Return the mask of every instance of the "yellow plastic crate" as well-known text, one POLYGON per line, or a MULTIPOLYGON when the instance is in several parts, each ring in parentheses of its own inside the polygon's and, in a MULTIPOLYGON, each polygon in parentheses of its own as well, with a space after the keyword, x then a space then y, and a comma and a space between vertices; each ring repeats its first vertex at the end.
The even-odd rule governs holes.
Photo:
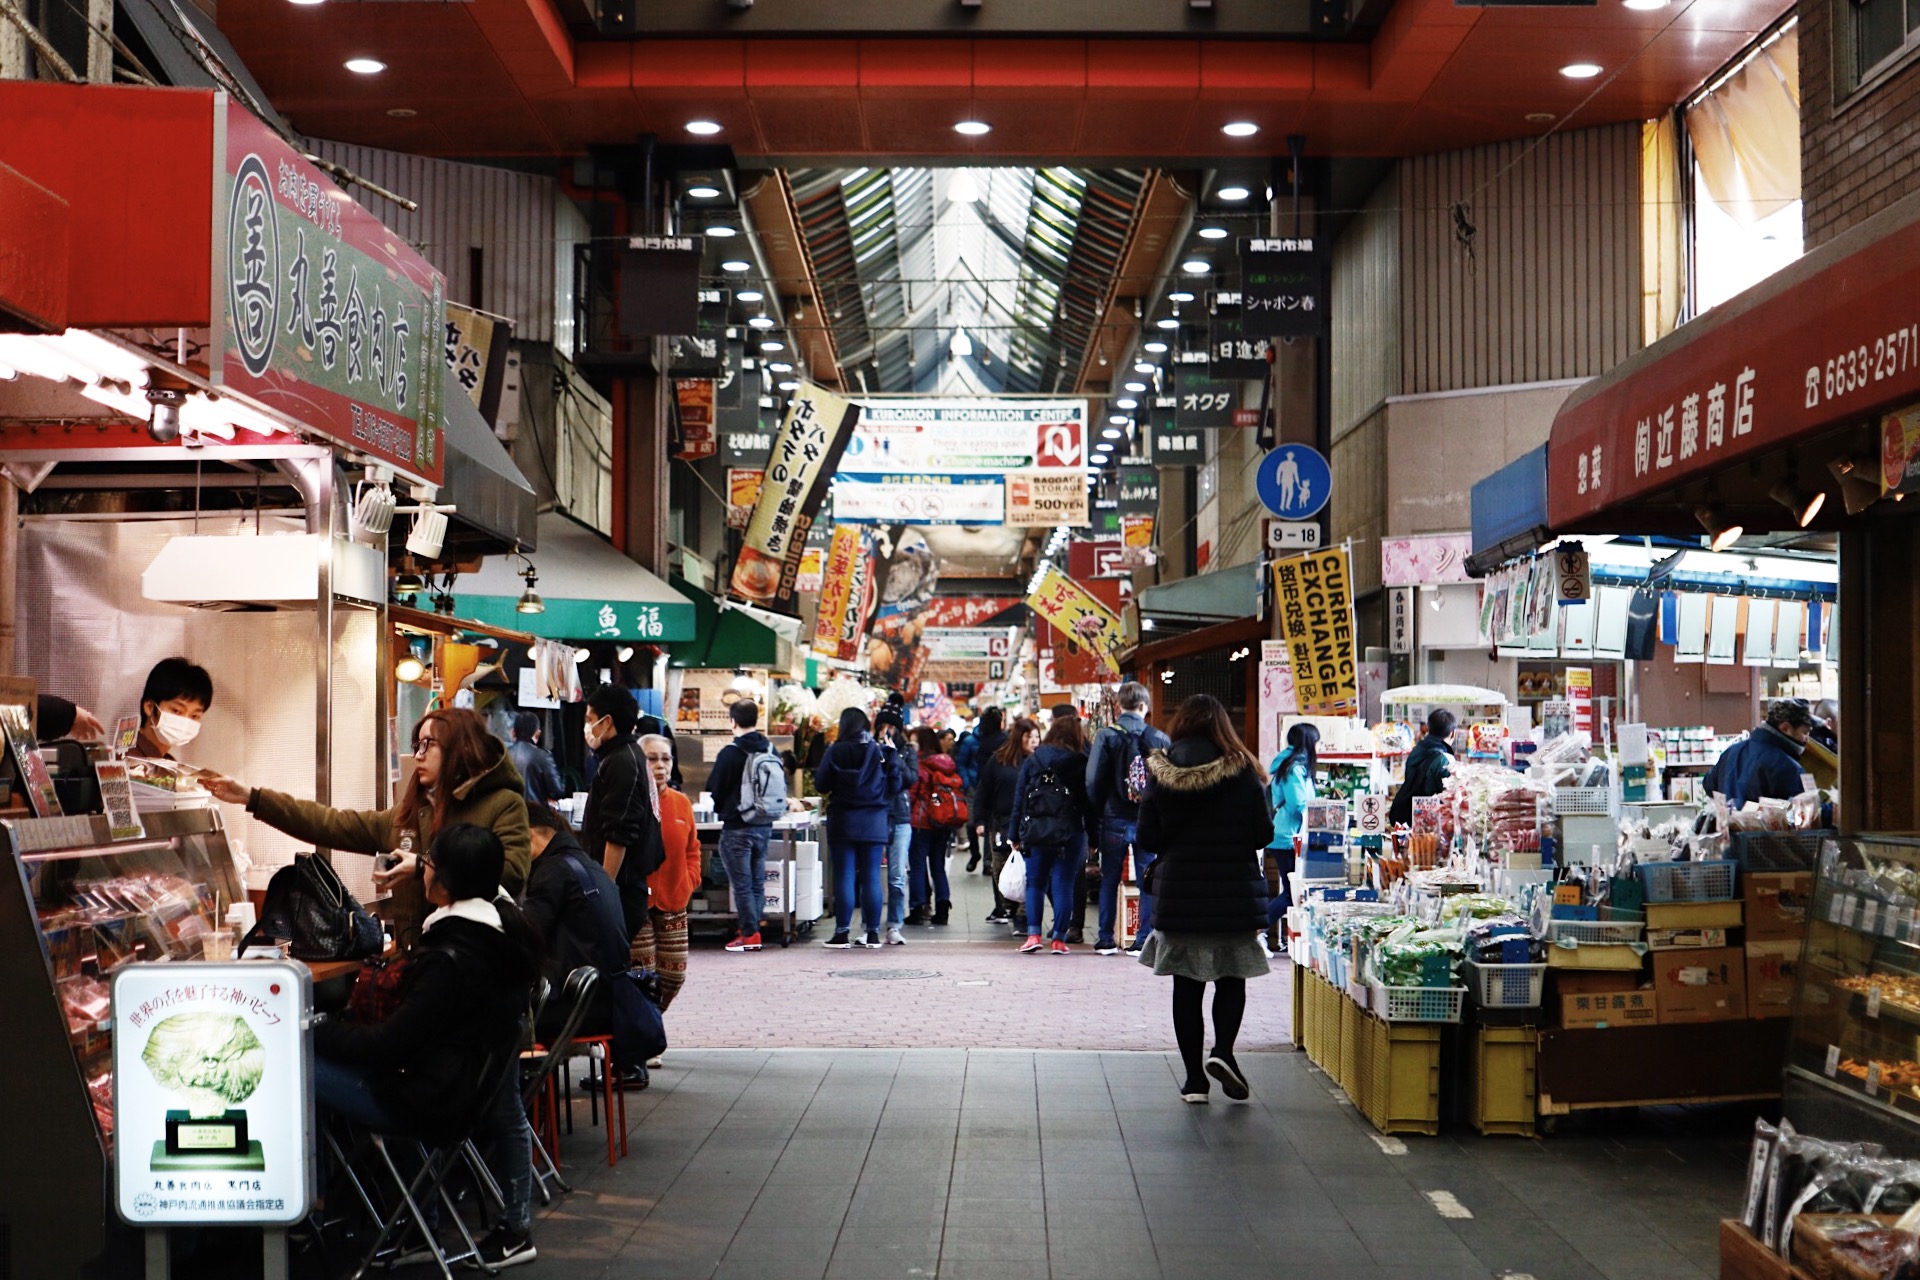
POLYGON ((1532 1028, 1485 1028, 1473 1030, 1474 1042, 1469 1057, 1471 1076, 1466 1085, 1472 1126, 1483 1135, 1506 1134, 1531 1137, 1535 1133, 1537 1032, 1532 1028))
POLYGON ((1354 1080, 1346 1091, 1355 1109, 1363 1115, 1371 1116, 1372 1068, 1375 1046, 1372 1024, 1377 1021, 1362 1011, 1355 1022, 1354 1049, 1354 1080))
POLYGON ((1338 1082, 1351 1098, 1357 1088, 1356 1055, 1361 1023, 1367 1015, 1352 1001, 1342 994, 1340 1001, 1340 1041, 1338 1065, 1338 1082))
POLYGON ((1304 992, 1302 1026, 1302 1041, 1311 1063, 1324 1069, 1325 1010, 1324 995, 1326 984, 1316 975, 1309 973, 1304 980, 1304 992))
POLYGON ((1363 1112, 1381 1133, 1404 1133, 1437 1134, 1439 1127, 1439 1092, 1441 1032, 1440 1024, 1390 1023, 1368 1016, 1360 1033, 1369 1040, 1369 1080, 1362 1090, 1363 1112))

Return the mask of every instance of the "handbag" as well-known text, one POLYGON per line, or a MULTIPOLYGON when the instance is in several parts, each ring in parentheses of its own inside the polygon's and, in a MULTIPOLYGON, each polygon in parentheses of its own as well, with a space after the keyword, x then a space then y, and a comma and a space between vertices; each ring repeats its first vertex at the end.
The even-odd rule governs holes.
POLYGON ((350 1020, 357 1025, 374 1025, 385 1021, 400 1005, 406 965, 403 959, 384 960, 376 958, 364 961, 349 992, 348 1009, 350 1020))
POLYGON ((1027 882, 1025 859, 1018 849, 1009 852, 1008 858, 997 880, 997 886, 1002 896, 1010 900, 1025 901, 1027 882))
POLYGON ((292 864, 276 871, 268 884, 259 920, 242 941, 241 951, 263 940, 286 939, 293 958, 309 961, 358 960, 380 954, 385 944, 380 924, 348 891, 333 868, 315 854, 297 854, 292 864))
POLYGON ((623 1068, 639 1067, 665 1052, 668 1045, 660 1003, 658 975, 652 970, 635 967, 609 976, 613 1050, 616 1063, 623 1068))
POLYGON ((1162 858, 1156 857, 1142 870, 1137 873, 1137 882, 1140 892, 1144 895, 1152 896, 1157 893, 1158 871, 1162 864, 1162 858))

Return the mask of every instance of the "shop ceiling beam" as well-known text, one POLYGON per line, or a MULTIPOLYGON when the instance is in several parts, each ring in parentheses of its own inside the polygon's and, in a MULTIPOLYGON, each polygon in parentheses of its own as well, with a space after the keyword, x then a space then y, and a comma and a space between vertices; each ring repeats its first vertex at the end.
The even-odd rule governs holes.
POLYGON ((1301 38, 1312 33, 1310 0, 1218 0, 1202 8, 1179 0, 1009 0, 996 4, 950 0, 836 0, 832 3, 775 3, 743 6, 711 0, 648 0, 625 6, 617 24, 620 33, 654 37, 720 34, 789 37, 853 34, 911 37, 944 33, 1008 37, 1073 35, 1092 30, 1133 37, 1301 38))
POLYGON ((789 333, 806 357, 805 366, 818 384, 852 390, 849 371, 844 364, 839 339, 829 311, 831 304, 822 287, 820 274, 802 223, 799 203, 788 173, 782 171, 757 186, 742 207, 748 208, 761 230, 761 240, 773 273, 768 286, 782 293, 789 286, 797 287, 810 302, 817 324, 790 326, 789 333))

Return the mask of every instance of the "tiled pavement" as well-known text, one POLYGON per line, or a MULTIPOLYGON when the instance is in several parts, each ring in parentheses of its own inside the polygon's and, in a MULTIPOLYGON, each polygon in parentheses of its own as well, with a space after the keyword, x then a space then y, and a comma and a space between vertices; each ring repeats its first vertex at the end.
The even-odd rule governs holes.
POLYGON ((675 1045, 650 1091, 628 1097, 632 1154, 609 1171, 583 1105, 563 1149, 576 1190, 545 1211, 535 1231, 541 1258, 526 1274, 667 1280, 719 1277, 1166 1280, 1285 1276, 1316 1280, 1458 1280, 1530 1276, 1543 1280, 1693 1280, 1717 1274, 1715 1223, 1737 1199, 1745 1160, 1742 1116, 1644 1112, 1587 1121, 1549 1139, 1480 1138, 1468 1132, 1382 1143, 1319 1071, 1281 1045, 1285 990, 1279 975, 1254 985, 1242 1061, 1255 1091, 1252 1103, 1188 1106, 1177 1101, 1162 982, 1123 958, 1011 956, 1003 938, 956 920, 953 940, 864 953, 807 948, 742 957, 696 948, 690 985, 669 1019, 675 1045), (949 978, 872 982, 825 976, 857 965, 934 970, 949 978), (1446 1191, 1473 1217, 1444 1218, 1427 1194, 1446 1191))

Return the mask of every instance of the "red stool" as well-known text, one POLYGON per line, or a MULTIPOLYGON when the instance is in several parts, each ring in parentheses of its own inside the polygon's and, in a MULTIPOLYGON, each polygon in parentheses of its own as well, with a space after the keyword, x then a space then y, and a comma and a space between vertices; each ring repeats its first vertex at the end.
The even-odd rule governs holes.
POLYGON ((611 1034, 576 1037, 572 1043, 586 1049, 590 1061, 598 1061, 601 1087, 607 1124, 608 1162, 611 1168, 616 1164, 616 1144, 618 1156, 628 1155, 627 1125, 623 1091, 617 1087, 612 1072, 611 1034), (616 1099, 618 1120, 616 1141, 616 1099))

